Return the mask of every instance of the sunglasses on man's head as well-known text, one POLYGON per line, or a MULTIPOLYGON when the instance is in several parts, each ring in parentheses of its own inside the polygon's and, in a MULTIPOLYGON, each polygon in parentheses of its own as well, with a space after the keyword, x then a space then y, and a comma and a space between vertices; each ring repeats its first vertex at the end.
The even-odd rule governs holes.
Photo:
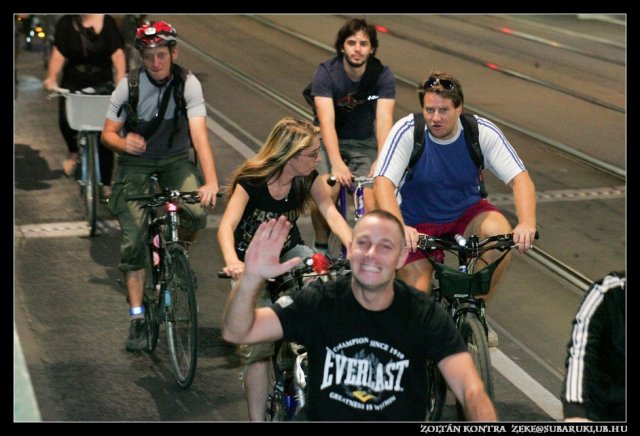
POLYGON ((455 88, 455 83, 451 80, 447 79, 433 78, 429 78, 424 84, 422 88, 423 90, 435 88, 439 83, 444 90, 450 91, 455 88))

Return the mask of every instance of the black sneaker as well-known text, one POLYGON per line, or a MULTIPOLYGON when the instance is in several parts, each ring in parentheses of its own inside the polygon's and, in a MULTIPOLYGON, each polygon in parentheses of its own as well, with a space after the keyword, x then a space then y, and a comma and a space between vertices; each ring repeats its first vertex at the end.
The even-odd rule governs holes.
POLYGON ((147 328, 145 320, 141 318, 131 320, 130 325, 129 336, 126 343, 126 350, 130 352, 141 351, 145 351, 148 347, 148 341, 147 328))

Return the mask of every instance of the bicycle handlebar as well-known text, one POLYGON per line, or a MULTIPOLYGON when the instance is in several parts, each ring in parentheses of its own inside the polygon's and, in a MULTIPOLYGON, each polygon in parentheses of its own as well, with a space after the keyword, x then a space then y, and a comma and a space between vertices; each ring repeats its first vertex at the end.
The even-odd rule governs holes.
MULTIPOLYGON (((281 275, 284 276, 288 276, 292 279, 296 279, 304 277, 321 276, 328 275, 336 271, 339 271, 350 268, 350 264, 348 260, 340 258, 331 258, 321 253, 314 253, 314 255, 304 258, 302 264, 281 275)), ((222 271, 218 271, 218 277, 221 278, 227 279, 232 278, 222 271)))
POLYGON ((199 201, 198 191, 183 192, 167 188, 163 192, 147 194, 134 194, 125 196, 125 201, 149 201, 149 204, 145 205, 148 207, 157 206, 174 200, 179 198, 183 201, 192 204, 198 203, 199 201))
POLYGON ((71 89, 55 86, 50 89, 50 93, 46 98, 50 99, 54 97, 65 96, 69 94, 76 94, 92 96, 100 96, 111 95, 111 91, 108 90, 103 87, 97 87, 97 89, 93 87, 87 87, 77 90, 72 91, 71 89))
MULTIPOLYGON (((435 237, 424 234, 419 234, 418 244, 418 248, 428 252, 436 250, 446 250, 455 251, 468 254, 476 253, 480 250, 485 251, 495 249, 502 251, 513 248, 516 246, 513 242, 513 233, 510 234, 496 235, 488 237, 479 242, 477 236, 473 235, 466 239, 457 233, 453 239, 435 237), (486 248, 486 245, 494 242, 497 243, 486 248)), ((539 239, 539 234, 537 230, 534 239, 539 239)))
MULTIPOLYGON (((363 176, 352 177, 352 187, 355 183, 355 185, 359 185, 364 186, 373 184, 374 179, 369 177, 363 176)), ((337 183, 337 179, 336 177, 332 175, 327 180, 327 184, 328 182, 329 186, 333 186, 337 183)))
POLYGON ((71 92, 70 89, 64 88, 62 88, 58 86, 54 87, 52 87, 49 91, 51 92, 47 95, 47 99, 50 100, 53 98, 59 97, 61 96, 65 96, 71 92))

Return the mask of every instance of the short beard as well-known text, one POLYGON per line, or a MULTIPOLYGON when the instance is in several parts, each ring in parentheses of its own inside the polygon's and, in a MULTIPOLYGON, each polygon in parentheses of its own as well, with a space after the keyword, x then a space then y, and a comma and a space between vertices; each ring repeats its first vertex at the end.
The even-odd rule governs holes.
POLYGON ((359 64, 354 63, 350 61, 348 57, 345 56, 344 58, 347 63, 353 68, 358 68, 363 66, 366 65, 367 62, 369 58, 368 56, 364 61, 359 64))

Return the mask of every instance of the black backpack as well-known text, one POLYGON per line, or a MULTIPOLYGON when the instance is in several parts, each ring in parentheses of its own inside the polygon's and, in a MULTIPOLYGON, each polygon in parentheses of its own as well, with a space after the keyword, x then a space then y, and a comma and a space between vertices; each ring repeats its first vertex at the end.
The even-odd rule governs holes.
POLYGON ((140 131, 138 126, 139 120, 137 113, 137 107, 139 99, 139 76, 144 67, 141 67, 130 71, 127 76, 129 91, 128 101, 122 105, 118 112, 118 117, 124 109, 127 115, 125 123, 127 130, 135 132, 147 139, 152 136, 158 128, 163 118, 167 108, 170 96, 173 95, 176 105, 173 120, 174 128, 169 139, 169 147, 171 146, 174 134, 178 127, 178 117, 181 113, 187 119, 186 101, 184 97, 184 84, 190 71, 176 64, 172 64, 172 74, 174 78, 169 85, 164 95, 157 115, 144 131, 140 131))
MULTIPOLYGON (((467 113, 462 113, 460 118, 464 131, 465 140, 470 156, 478 169, 479 177, 479 187, 482 198, 486 198, 488 195, 485 185, 482 171, 484 168, 484 159, 482 151, 479 144, 479 133, 477 120, 473 114, 467 113)), ((412 169, 424 150, 425 142, 425 121, 422 112, 417 112, 413 114, 414 120, 414 145, 407 170, 407 177, 409 181, 412 176, 412 169)))

